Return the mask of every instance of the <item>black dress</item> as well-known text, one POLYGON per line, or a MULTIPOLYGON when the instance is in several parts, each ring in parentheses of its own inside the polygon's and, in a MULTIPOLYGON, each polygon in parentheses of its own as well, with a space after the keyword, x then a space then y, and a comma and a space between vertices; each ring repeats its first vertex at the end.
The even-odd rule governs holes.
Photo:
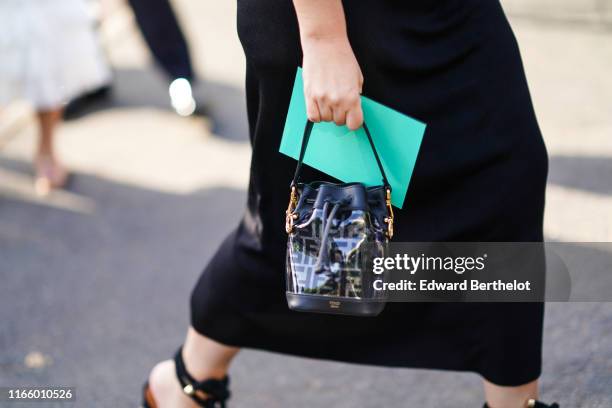
MULTIPOLYGON (((225 344, 318 358, 375 365, 473 371, 500 385, 518 385, 532 381, 540 375, 543 304, 469 303, 391 303, 377 319, 309 314, 288 311, 285 298, 285 251, 284 212, 289 198, 289 186, 296 162, 278 152, 295 74, 301 58, 297 20, 291 0, 238 0, 238 31, 247 59, 246 91, 251 140, 253 148, 247 210, 238 228, 224 241, 202 275, 191 297, 192 325, 200 333, 225 344)), ((349 37, 365 78, 364 95, 429 124, 421 149, 403 210, 396 211, 396 241, 541 241, 547 165, 547 156, 532 105, 516 40, 498 0, 393 0, 359 1, 344 1, 349 37)), ((303 180, 322 180, 325 176, 307 168, 303 180)))

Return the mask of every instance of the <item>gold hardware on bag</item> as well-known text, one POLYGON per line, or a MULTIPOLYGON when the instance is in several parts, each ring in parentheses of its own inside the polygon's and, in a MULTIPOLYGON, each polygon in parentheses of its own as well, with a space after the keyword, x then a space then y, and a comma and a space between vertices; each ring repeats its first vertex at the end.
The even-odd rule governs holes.
POLYGON ((529 399, 527 403, 527 408, 532 408, 536 406, 536 401, 533 399, 529 399))
POLYGON ((394 215, 391 202, 391 191, 390 189, 386 189, 386 204, 389 216, 384 218, 384 222, 388 224, 387 233, 388 238, 391 240, 394 234, 394 215))
POLYGON ((298 203, 296 186, 292 186, 290 196, 289 203, 286 212, 286 232, 290 234, 293 230, 293 225, 294 221, 298 218, 298 214, 294 213, 298 203))

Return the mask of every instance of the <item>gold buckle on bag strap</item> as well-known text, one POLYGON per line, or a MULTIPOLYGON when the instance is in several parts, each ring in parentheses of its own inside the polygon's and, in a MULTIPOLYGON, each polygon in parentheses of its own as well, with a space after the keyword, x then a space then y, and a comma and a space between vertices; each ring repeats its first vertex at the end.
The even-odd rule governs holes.
POLYGON ((298 218, 298 214, 294 213, 298 203, 297 190, 295 186, 292 186, 290 196, 289 203, 286 212, 286 231, 289 235, 293 230, 294 221, 298 218))
POLYGON ((385 217, 384 221, 387 225, 387 237, 391 240, 394 234, 394 215, 391 202, 391 191, 388 187, 386 190, 386 204, 388 212, 388 217, 385 217))

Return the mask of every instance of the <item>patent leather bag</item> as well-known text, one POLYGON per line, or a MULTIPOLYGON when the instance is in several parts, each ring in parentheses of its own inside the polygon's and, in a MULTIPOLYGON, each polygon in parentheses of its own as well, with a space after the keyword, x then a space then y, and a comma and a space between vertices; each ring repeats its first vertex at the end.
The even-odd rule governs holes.
POLYGON ((391 205, 391 189, 367 125, 363 126, 381 174, 381 185, 368 187, 361 183, 334 183, 322 182, 300 183, 300 175, 313 124, 309 120, 305 127, 298 163, 290 189, 290 199, 286 214, 286 229, 288 236, 286 263, 286 296, 289 308, 298 311, 361 316, 376 316, 385 308, 385 293, 374 288, 374 280, 385 280, 385 275, 374 275, 372 267, 374 258, 385 256, 388 242, 393 236, 393 211, 391 205))

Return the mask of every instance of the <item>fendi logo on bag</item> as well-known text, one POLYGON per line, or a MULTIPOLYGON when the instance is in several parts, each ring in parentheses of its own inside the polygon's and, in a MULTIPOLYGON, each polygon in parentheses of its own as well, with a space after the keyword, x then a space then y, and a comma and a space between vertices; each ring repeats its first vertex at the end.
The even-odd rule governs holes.
POLYGON ((330 300, 329 303, 330 308, 335 309, 336 309, 340 308, 341 304, 341 302, 340 301, 330 300))

